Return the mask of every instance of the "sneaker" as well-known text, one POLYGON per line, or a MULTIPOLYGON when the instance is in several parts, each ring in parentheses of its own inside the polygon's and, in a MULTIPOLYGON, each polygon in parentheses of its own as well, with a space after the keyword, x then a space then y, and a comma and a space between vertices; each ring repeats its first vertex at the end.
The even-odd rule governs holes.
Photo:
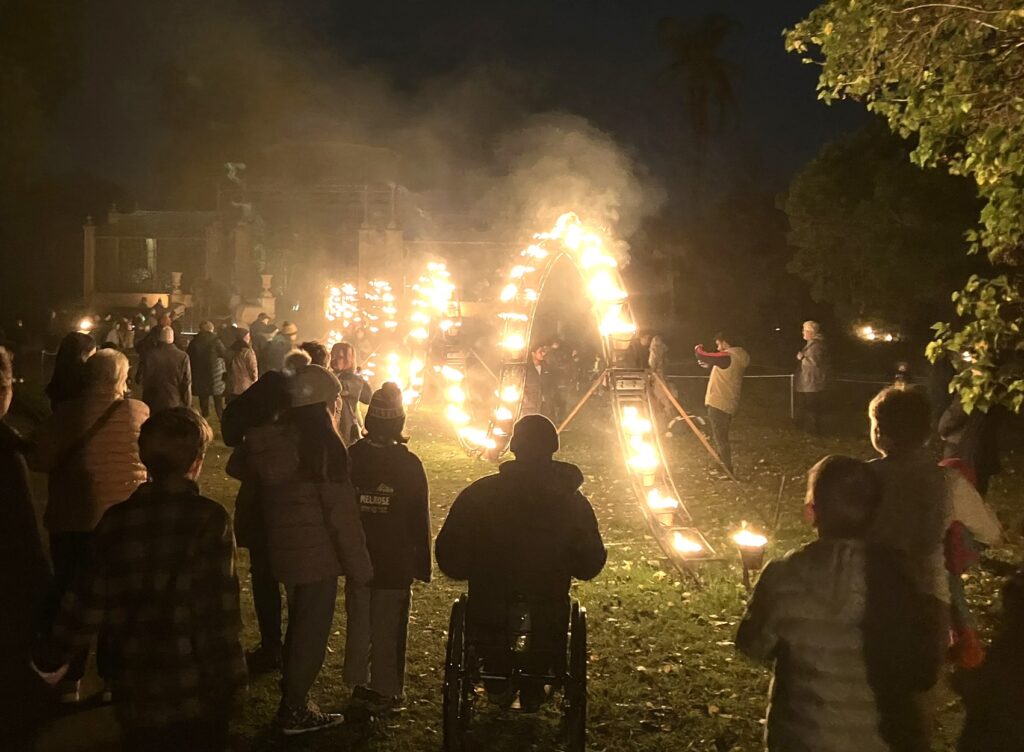
POLYGON ((261 645, 253 651, 247 652, 245 656, 248 671, 251 676, 255 676, 280 670, 282 662, 281 652, 281 648, 270 645, 261 645))
POLYGON ((286 736, 299 735, 337 726, 344 722, 344 715, 336 713, 322 713, 314 702, 308 702, 306 707, 295 710, 291 710, 282 704, 275 718, 274 725, 286 736))

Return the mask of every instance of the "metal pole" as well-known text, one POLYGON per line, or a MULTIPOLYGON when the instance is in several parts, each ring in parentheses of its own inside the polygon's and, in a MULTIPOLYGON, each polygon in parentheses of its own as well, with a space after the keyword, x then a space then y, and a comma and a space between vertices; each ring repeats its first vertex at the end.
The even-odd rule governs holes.
POLYGON ((708 452, 732 480, 736 480, 735 476, 724 464, 717 452, 708 441, 704 435, 695 424, 668 387, 661 375, 656 372, 652 372, 652 376, 664 394, 708 452))
POLYGON ((791 420, 795 420, 795 375, 791 373, 789 378, 790 382, 790 416, 791 420))
POLYGON ((600 373, 591 386, 571 412, 562 422, 558 427, 559 434, 566 429, 569 424, 587 402, 604 380, 607 374, 607 369, 600 373))
POLYGON ((470 350, 469 354, 476 359, 481 366, 482 366, 495 382, 500 382, 500 380, 488 366, 484 361, 474 350, 470 350))

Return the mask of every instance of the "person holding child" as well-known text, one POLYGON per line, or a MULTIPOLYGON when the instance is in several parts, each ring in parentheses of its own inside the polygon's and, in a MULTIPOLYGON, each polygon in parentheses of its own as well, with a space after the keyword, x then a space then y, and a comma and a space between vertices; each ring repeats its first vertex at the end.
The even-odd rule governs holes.
POLYGON ((751 659, 772 664, 774 671, 766 732, 766 749, 772 752, 923 752, 929 749, 926 717, 916 698, 936 683, 945 644, 941 602, 916 592, 914 583, 892 564, 894 556, 888 550, 871 545, 868 538, 881 497, 878 480, 867 464, 849 457, 829 456, 814 466, 809 473, 807 511, 818 531, 819 539, 766 566, 755 588, 735 640, 736 648, 751 659))

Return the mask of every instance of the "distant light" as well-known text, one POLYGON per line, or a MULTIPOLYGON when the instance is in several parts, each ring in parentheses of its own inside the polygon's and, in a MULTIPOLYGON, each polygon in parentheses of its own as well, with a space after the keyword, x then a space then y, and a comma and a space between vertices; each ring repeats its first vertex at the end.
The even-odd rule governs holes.
POLYGON ((87 317, 80 320, 78 327, 78 331, 84 333, 91 331, 94 327, 94 322, 89 318, 87 317))

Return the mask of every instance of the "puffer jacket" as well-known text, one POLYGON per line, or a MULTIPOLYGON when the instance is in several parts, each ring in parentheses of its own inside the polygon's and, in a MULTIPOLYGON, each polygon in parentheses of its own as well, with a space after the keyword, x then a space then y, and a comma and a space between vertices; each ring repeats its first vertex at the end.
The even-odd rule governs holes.
POLYGON ((795 391, 803 393, 820 392, 825 390, 827 383, 827 353, 826 346, 822 337, 818 336, 806 343, 801 352, 799 371, 796 375, 794 386, 795 391))
POLYGON ((33 436, 34 451, 28 456, 32 469, 49 474, 48 503, 43 521, 50 532, 91 532, 107 508, 125 500, 146 480, 147 474, 138 454, 138 439, 142 424, 149 418, 150 410, 142 401, 125 398, 106 422, 85 445, 68 458, 65 451, 76 443, 118 398, 112 392, 89 391, 83 397, 58 405, 52 416, 39 427, 33 436))
POLYGON ((252 347, 244 343, 237 343, 230 348, 226 379, 226 391, 228 395, 235 396, 242 394, 258 379, 259 374, 257 358, 255 352, 252 347))
POLYGON ((498 474, 479 479, 458 495, 435 542, 435 554, 440 569, 451 578, 469 580, 471 599, 481 596, 501 600, 511 596, 523 596, 529 600, 562 599, 567 597, 572 578, 587 580, 594 578, 604 566, 607 555, 592 507, 580 490, 584 477, 577 466, 555 461, 535 463, 518 460, 501 464, 498 474))
POLYGON ((770 752, 880 752, 927 749, 927 729, 921 718, 916 718, 912 693, 927 690, 938 676, 942 647, 941 603, 933 599, 924 604, 915 599, 911 583, 893 573, 887 558, 869 549, 863 540, 827 539, 816 541, 767 566, 760 577, 736 637, 737 650, 756 660, 775 664, 765 742, 770 752), (883 587, 868 588, 876 581, 883 587))
POLYGON ((337 435, 331 432, 335 446, 323 445, 311 450, 309 443, 310 429, 298 419, 299 415, 315 410, 326 412, 321 404, 289 410, 279 422, 251 429, 246 435, 241 450, 248 478, 255 480, 269 552, 271 569, 274 578, 287 586, 309 583, 344 575, 361 585, 372 580, 372 568, 353 487, 348 474, 347 454, 337 435), (304 470, 302 458, 312 451, 329 455, 323 477, 317 477, 304 470))

